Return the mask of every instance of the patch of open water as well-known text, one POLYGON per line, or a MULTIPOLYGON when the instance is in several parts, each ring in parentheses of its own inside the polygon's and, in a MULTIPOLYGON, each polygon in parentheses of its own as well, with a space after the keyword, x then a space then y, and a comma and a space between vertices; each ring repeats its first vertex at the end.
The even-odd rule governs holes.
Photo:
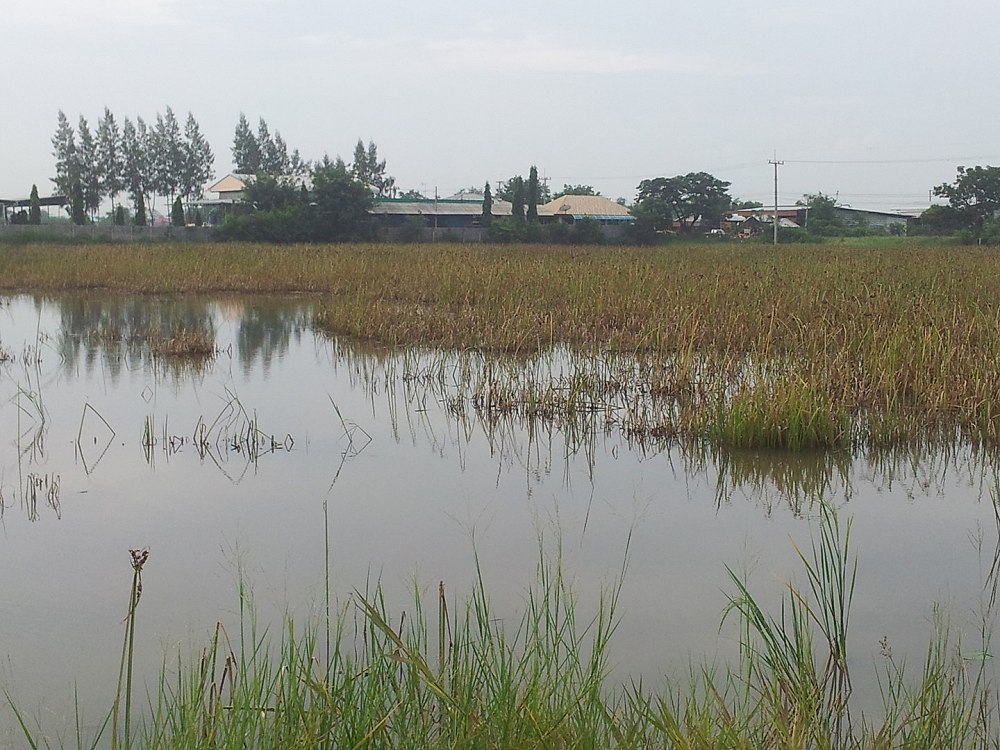
MULTIPOLYGON (((0 685, 47 728, 66 731, 76 682, 86 716, 95 720, 113 697, 131 574, 129 548, 149 548, 137 625, 137 665, 142 678, 154 678, 162 662, 203 646, 217 621, 233 626, 238 617, 237 580, 248 580, 261 621, 278 626, 285 611, 300 617, 322 610, 327 546, 332 596, 340 601, 380 580, 393 610, 409 607, 413 582, 430 594, 441 580, 459 600, 475 585, 477 558, 496 613, 517 618, 541 556, 561 555, 584 613, 594 611, 602 587, 613 583, 627 557, 618 631, 611 647, 617 677, 642 674, 648 685, 669 674, 684 678, 689 663, 736 658, 736 625, 718 626, 729 589, 726 566, 745 573, 764 603, 776 603, 788 578, 802 579, 793 544, 808 545, 820 495, 851 520, 859 570, 850 635, 856 689, 877 700, 871 676, 885 636, 896 655, 920 663, 932 632, 932 603, 942 604, 968 642, 976 643, 986 578, 998 540, 992 502, 996 470, 991 457, 964 448, 851 459, 832 455, 784 456, 635 444, 606 424, 575 432, 515 419, 490 420, 449 406, 447 374, 435 388, 408 374, 423 356, 439 370, 447 355, 383 352, 313 332, 309 299, 138 299, 16 296, 0 300, 0 685), (155 356, 128 341, 134 331, 167 330, 179 323, 214 335, 217 354, 199 364, 155 356)), ((9 709, 0 704, 0 747, 19 744, 9 709)))

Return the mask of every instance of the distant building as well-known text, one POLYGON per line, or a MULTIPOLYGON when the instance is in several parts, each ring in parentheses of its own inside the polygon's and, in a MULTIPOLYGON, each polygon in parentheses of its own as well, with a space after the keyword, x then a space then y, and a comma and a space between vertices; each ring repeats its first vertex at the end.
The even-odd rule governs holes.
POLYGON ((622 226, 632 223, 636 220, 624 206, 603 196, 575 195, 565 195, 537 208, 540 223, 563 223, 572 224, 582 220, 595 221, 602 225, 622 226))
MULTIPOLYGON (((418 219, 423 221, 425 227, 432 229, 461 229, 481 226, 483 193, 478 193, 478 200, 471 191, 463 191, 455 196, 438 199, 431 198, 419 199, 405 198, 397 199, 379 198, 369 212, 378 220, 380 225, 386 228, 400 228, 409 220, 418 219)), ((494 198, 491 213, 495 217, 508 217, 512 215, 512 203, 494 198)))

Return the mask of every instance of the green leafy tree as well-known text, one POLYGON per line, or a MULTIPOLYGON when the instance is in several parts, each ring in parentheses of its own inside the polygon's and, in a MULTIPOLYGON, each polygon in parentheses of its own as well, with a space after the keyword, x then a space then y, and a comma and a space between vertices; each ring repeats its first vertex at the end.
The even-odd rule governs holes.
POLYGON ((366 186, 376 195, 383 197, 391 196, 395 189, 395 178, 386 175, 386 160, 378 158, 377 146, 373 141, 369 141, 367 149, 360 138, 355 146, 351 171, 352 176, 366 186))
POLYGON ((213 175, 214 154, 208 142, 202 134, 199 126, 193 115, 189 112, 187 117, 184 134, 183 149, 183 168, 180 181, 180 190, 182 197, 188 200, 200 196, 206 183, 212 179, 213 175))
POLYGON ((121 137, 117 123, 113 114, 108 107, 105 107, 103 116, 99 121, 96 135, 98 176, 101 195, 110 198, 113 209, 115 207, 117 195, 126 189, 121 143, 121 137))
POLYGON ((85 211, 92 219, 99 208, 102 195, 101 187, 100 168, 98 157, 97 143, 92 134, 86 119, 82 115, 79 119, 77 134, 79 139, 77 154, 79 167, 79 178, 83 196, 85 211))
POLYGON ((690 232, 699 221, 702 226, 716 226, 731 204, 731 197, 727 192, 730 184, 704 172, 667 177, 644 180, 639 184, 636 205, 633 210, 637 216, 652 223, 655 228, 661 230, 671 228, 676 222, 682 232, 690 232))
POLYGON ((141 217, 143 225, 146 220, 145 208, 148 204, 152 190, 152 167, 150 155, 149 130, 141 117, 137 117, 134 125, 128 117, 124 120, 122 128, 122 152, 124 181, 133 203, 136 222, 141 217))
POLYGON ((80 226, 86 224, 86 207, 83 187, 80 179, 78 177, 73 183, 70 194, 70 211, 73 224, 80 226))
POLYGON ((126 219, 125 209, 123 205, 118 205, 114 212, 114 225, 119 226, 124 226, 126 219))
POLYGON ((932 205, 920 215, 920 224, 922 229, 932 233, 945 234, 956 233, 966 228, 966 217, 961 211, 950 205, 932 205))
POLYGON ((743 210, 763 208, 763 203, 757 201, 734 198, 730 206, 731 210, 743 210))
POLYGON ((805 194, 795 205, 806 208, 804 223, 810 233, 824 235, 835 235, 843 231, 843 222, 836 214, 836 197, 825 194, 820 191, 815 194, 805 194))
POLYGON ((178 121, 169 105, 162 116, 157 112, 156 125, 151 134, 151 142, 153 146, 151 154, 154 172, 153 189, 159 195, 168 197, 171 202, 181 189, 186 163, 185 144, 178 121))
POLYGON ((256 210, 268 211, 281 210, 297 204, 308 203, 300 188, 290 179, 261 173, 248 183, 244 193, 243 201, 251 206, 256 210))
POLYGON ((313 184, 311 212, 311 234, 317 241, 344 241, 367 238, 370 234, 372 226, 368 212, 373 203, 372 193, 368 187, 349 173, 342 160, 331 162, 327 157, 314 169, 312 176, 313 184))
POLYGON ((569 195, 582 196, 599 196, 600 192, 595 190, 592 186, 583 184, 577 185, 564 184, 563 189, 553 195, 553 200, 569 195))
POLYGON ((525 222, 525 189, 523 180, 519 175, 511 180, 512 184, 510 192, 510 201, 512 205, 512 217, 515 222, 520 223, 525 222))
POLYGON ((185 216, 183 204, 180 196, 177 196, 173 203, 171 213, 171 224, 177 227, 181 227, 185 226, 185 216))
POLYGON ((981 237, 986 223, 993 218, 1000 209, 1000 167, 986 166, 965 167, 959 165, 955 182, 943 184, 935 187, 933 192, 936 196, 948 199, 950 207, 956 211, 962 218, 965 228, 970 229, 977 237, 981 237))
POLYGON ((539 185, 538 174, 536 166, 532 165, 529 171, 529 176, 526 188, 526 199, 527 203, 526 218, 529 223, 538 223, 539 185))
POLYGON ((28 223, 32 225, 41 225, 41 208, 37 185, 33 184, 31 190, 29 202, 28 223))
POLYGON ((146 212, 144 199, 142 193, 139 193, 136 197, 136 202, 135 213, 133 217, 133 224, 136 226, 145 226, 147 222, 146 212))
POLYGON ((490 185, 487 180, 484 187, 483 196, 481 225, 487 228, 491 226, 493 217, 492 214, 493 199, 490 185))
POLYGON ((261 168, 261 151, 257 140, 252 131, 245 115, 241 111, 235 131, 231 152, 236 173, 249 174, 257 174, 261 168))
POLYGON ((75 133, 63 111, 59 110, 56 131, 52 139, 53 153, 55 160, 56 173, 52 180, 59 194, 70 197, 74 182, 79 178, 80 170, 77 152, 75 133))

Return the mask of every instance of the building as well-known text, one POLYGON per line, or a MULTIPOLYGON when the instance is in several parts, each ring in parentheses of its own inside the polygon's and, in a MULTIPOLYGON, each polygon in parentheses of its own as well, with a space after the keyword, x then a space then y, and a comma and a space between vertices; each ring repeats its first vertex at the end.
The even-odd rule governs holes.
POLYGON ((617 226, 621 227, 634 222, 635 218, 629 212, 627 208, 603 196, 579 195, 565 195, 538 207, 539 223, 561 223, 572 224, 584 220, 596 221, 603 226, 617 226))

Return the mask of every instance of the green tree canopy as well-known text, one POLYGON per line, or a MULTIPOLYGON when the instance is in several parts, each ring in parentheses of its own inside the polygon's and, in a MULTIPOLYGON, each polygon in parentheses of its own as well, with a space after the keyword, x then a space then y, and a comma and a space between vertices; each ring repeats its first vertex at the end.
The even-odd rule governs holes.
POLYGON ((487 181, 484 188, 483 195, 482 212, 481 225, 488 228, 492 223, 492 213, 493 199, 490 185, 488 181, 487 181))
POLYGON ((934 187, 935 196, 947 198, 950 206, 962 217, 965 228, 971 229, 977 236, 981 235, 985 223, 992 218, 1000 209, 1000 167, 986 166, 965 167, 960 165, 957 170, 957 177, 954 183, 947 183, 934 187))
POLYGON ((529 176, 526 188, 526 199, 527 205, 526 218, 529 223, 537 223, 538 219, 539 187, 539 183, 538 174, 536 166, 532 165, 529 172, 529 176))
POLYGON ((703 226, 717 226, 722 217, 729 208, 732 200, 727 191, 731 183, 720 180, 704 171, 671 177, 663 177, 645 180, 640 183, 634 212, 638 217, 651 223, 657 229, 669 229, 676 220, 682 232, 688 232, 700 221, 703 226))
POLYGON ((40 200, 38 192, 37 185, 33 184, 32 187, 29 200, 29 206, 28 223, 32 225, 41 225, 41 213, 40 200))

